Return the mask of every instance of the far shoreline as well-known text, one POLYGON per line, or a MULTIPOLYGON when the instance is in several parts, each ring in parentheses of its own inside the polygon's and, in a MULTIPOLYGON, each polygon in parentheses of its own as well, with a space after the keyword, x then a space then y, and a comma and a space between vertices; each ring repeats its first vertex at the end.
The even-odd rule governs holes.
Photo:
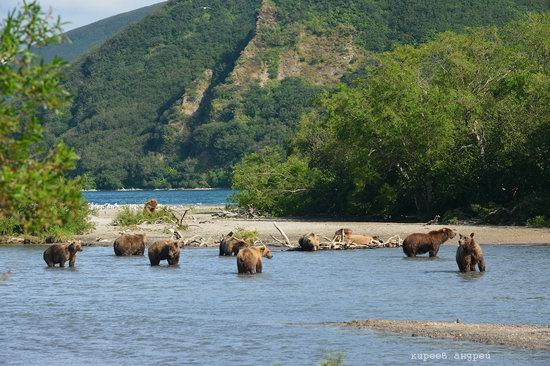
MULTIPOLYGON (((223 204, 167 204, 179 219, 187 211, 183 224, 187 229, 179 229, 184 240, 197 239, 199 247, 217 247, 223 236, 239 228, 256 231, 261 242, 270 246, 285 248, 275 238, 282 240, 282 236, 274 226, 275 222, 284 231, 293 245, 298 246, 299 237, 311 232, 315 233, 321 237, 332 238, 336 230, 346 227, 352 229, 355 233, 381 237, 384 241, 396 235, 403 239, 409 234, 417 232, 427 232, 445 227, 448 227, 464 235, 475 233, 477 242, 481 245, 530 246, 550 246, 550 228, 532 228, 521 226, 504 226, 471 224, 449 225, 429 225, 425 223, 377 222, 354 220, 349 218, 329 217, 316 218, 312 217, 249 218, 239 217, 223 217, 227 212, 223 204)), ((145 223, 130 227, 120 227, 112 224, 117 212, 126 206, 134 210, 142 210, 143 204, 89 204, 93 210, 89 220, 96 226, 90 233, 74 236, 74 238, 80 240, 87 246, 107 246, 112 244, 116 238, 125 233, 146 233, 149 242, 168 239, 171 235, 170 230, 176 229, 176 225, 168 223, 145 223)), ((27 245, 19 238, 5 238, 4 243, 27 245)), ((442 245, 458 246, 458 238, 455 237, 442 245)))
MULTIPOLYGON (((378 222, 342 220, 337 217, 332 219, 307 217, 277 218, 268 218, 218 217, 225 212, 225 205, 212 204, 195 205, 191 204, 177 205, 168 205, 174 212, 177 217, 181 217, 190 208, 182 223, 187 226, 187 230, 180 232, 185 239, 195 237, 200 239, 203 247, 216 247, 224 235, 239 228, 257 231, 259 239, 264 243, 275 246, 281 246, 273 237, 282 239, 281 235, 272 223, 276 222, 284 230, 293 245, 298 245, 299 238, 305 234, 313 232, 320 236, 332 238, 336 230, 345 227, 352 228, 355 233, 379 237, 384 240, 398 234, 403 240, 409 233, 426 232, 444 227, 449 227, 464 235, 474 232, 480 245, 527 245, 550 246, 550 228, 531 228, 515 226, 497 226, 462 224, 458 225, 429 225, 422 223, 378 222)), ((128 204, 130 205, 94 205, 95 214, 90 217, 95 226, 94 230, 90 233, 76 237, 89 245, 111 243, 122 233, 146 233, 151 241, 169 238, 168 230, 176 226, 168 224, 143 224, 133 227, 123 227, 113 226, 112 222, 118 211, 124 206, 137 210, 143 209, 141 204, 128 204)), ((458 238, 447 241, 444 245, 457 245, 458 238)))

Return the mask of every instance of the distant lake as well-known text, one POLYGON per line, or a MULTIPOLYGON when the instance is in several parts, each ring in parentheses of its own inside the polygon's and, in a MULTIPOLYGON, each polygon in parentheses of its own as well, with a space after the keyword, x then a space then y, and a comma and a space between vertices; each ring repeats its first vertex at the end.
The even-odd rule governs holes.
POLYGON ((208 190, 148 190, 126 191, 104 191, 82 192, 90 203, 99 204, 141 204, 154 197, 160 204, 186 204, 209 205, 226 205, 228 198, 235 191, 227 189, 210 189, 208 190))

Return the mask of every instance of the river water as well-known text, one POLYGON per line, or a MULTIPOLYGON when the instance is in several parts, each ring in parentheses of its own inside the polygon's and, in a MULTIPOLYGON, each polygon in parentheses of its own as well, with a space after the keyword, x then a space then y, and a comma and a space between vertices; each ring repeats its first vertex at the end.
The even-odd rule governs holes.
POLYGON ((183 249, 179 267, 150 267, 146 257, 115 257, 112 248, 87 247, 79 254, 75 269, 48 269, 42 259, 43 246, 0 246, 0 272, 12 271, 11 277, 0 285, 0 364, 5 365, 218 365, 318 365, 326 354, 343 354, 345 365, 406 365, 425 362, 411 360, 411 353, 444 353, 448 359, 435 364, 467 364, 467 361, 454 361, 455 354, 488 354, 490 359, 475 364, 514 365, 550 365, 550 353, 520 350, 481 344, 396 335, 376 331, 342 328, 326 323, 370 318, 391 319, 406 319, 477 322, 548 324, 550 320, 550 246, 484 246, 488 270, 483 274, 459 274, 454 258, 456 245, 443 245, 437 259, 405 259, 401 249, 385 249, 307 253, 297 252, 275 252, 272 260, 264 259, 264 274, 253 276, 238 276, 235 258, 219 257, 217 249, 183 249))
POLYGON ((100 191, 82 192, 90 203, 99 204, 142 204, 148 201, 149 199, 154 198, 160 203, 173 205, 178 204, 219 205, 226 204, 230 195, 236 191, 221 189, 204 190, 199 189, 195 190, 161 190, 113 191, 100 191))

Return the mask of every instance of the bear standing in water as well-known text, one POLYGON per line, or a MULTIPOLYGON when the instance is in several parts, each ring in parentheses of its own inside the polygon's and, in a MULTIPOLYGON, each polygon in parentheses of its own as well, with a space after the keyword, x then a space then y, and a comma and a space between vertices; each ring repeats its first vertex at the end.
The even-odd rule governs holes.
POLYGON ((457 249, 456 256, 456 261, 458 265, 460 272, 464 272, 475 271, 476 263, 480 272, 485 271, 485 264, 482 250, 480 246, 475 242, 474 237, 474 233, 471 233, 469 237, 460 234, 459 239, 459 245, 457 249))
POLYGON ((169 265, 179 265, 180 251, 179 241, 175 240, 161 240, 153 243, 148 249, 148 255, 150 262, 151 266, 159 265, 161 260, 167 260, 169 265))
POLYGON ((233 232, 228 233, 220 242, 219 249, 219 256, 226 256, 237 255, 239 251, 243 248, 251 245, 245 241, 234 236, 233 232))
POLYGON ((115 240, 113 246, 116 257, 117 256, 145 255, 144 254, 146 243, 146 234, 126 234, 119 237, 115 240))
POLYGON ((81 245, 81 241, 77 240, 73 240, 66 244, 55 244, 50 246, 44 251, 43 256, 44 261, 47 263, 48 267, 53 267, 57 264, 59 264, 59 267, 64 267, 66 261, 69 260, 69 266, 74 267, 76 259, 77 252, 82 251, 81 245))
POLYGON ((237 265, 239 274, 249 274, 262 273, 262 257, 267 257, 265 258, 272 259, 272 255, 271 251, 264 244, 263 246, 254 247, 250 247, 240 250, 237 256, 237 265))
POLYGON ((407 236, 403 242, 403 250, 407 257, 416 257, 417 254, 423 254, 427 252, 429 253, 429 257, 435 257, 439 250, 440 245, 446 241, 455 237, 455 233, 449 228, 444 228, 439 230, 431 231, 427 234, 423 233, 414 233, 407 236))

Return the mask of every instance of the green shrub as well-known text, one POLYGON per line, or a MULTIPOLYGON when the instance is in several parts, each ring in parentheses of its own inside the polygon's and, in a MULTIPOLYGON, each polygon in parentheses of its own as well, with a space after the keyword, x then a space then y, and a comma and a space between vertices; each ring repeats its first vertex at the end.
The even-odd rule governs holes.
POLYGON ((526 221, 526 225, 530 227, 534 227, 538 228, 545 227, 550 227, 550 219, 546 219, 545 216, 536 216, 532 218, 527 220, 526 221))
POLYGON ((337 354, 328 354, 323 356, 323 361, 321 362, 321 366, 345 366, 344 362, 343 364, 344 355, 343 353, 339 353, 337 354))
POLYGON ((113 225, 126 227, 129 226, 138 225, 144 223, 171 223, 175 221, 175 216, 172 210, 167 207, 161 207, 152 213, 146 212, 140 207, 137 209, 133 209, 128 206, 124 206, 121 210, 118 211, 113 221, 113 225))
POLYGON ((20 232, 20 228, 18 224, 18 221, 13 216, 9 216, 11 217, 0 218, 0 236, 4 236, 13 235, 20 232))
POLYGON ((460 223, 458 218, 456 217, 452 217, 450 218, 446 220, 445 219, 445 224, 452 225, 458 225, 460 223))
POLYGON ((247 242, 247 243, 254 244, 254 242, 258 240, 258 234, 256 230, 246 230, 242 228, 237 228, 235 232, 234 231, 234 236, 247 242))

